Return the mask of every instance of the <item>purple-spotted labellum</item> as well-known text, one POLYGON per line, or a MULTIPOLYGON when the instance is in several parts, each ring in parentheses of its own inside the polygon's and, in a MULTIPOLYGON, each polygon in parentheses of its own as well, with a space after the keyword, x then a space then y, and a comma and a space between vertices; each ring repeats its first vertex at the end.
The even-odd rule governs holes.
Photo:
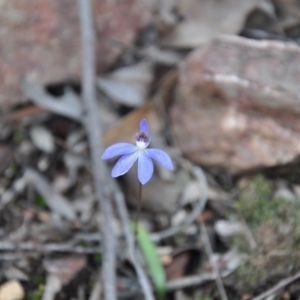
POLYGON ((173 165, 171 159, 167 153, 159 149, 147 149, 150 142, 149 129, 147 121, 144 118, 140 123, 140 132, 136 134, 135 141, 136 139, 136 146, 128 143, 119 143, 112 145, 105 150, 101 158, 104 160, 114 158, 112 157, 121 156, 113 168, 111 173, 112 177, 117 177, 122 175, 126 173, 138 159, 138 178, 141 184, 146 184, 152 177, 154 168, 152 159, 156 160, 169 170, 173 170, 173 165))

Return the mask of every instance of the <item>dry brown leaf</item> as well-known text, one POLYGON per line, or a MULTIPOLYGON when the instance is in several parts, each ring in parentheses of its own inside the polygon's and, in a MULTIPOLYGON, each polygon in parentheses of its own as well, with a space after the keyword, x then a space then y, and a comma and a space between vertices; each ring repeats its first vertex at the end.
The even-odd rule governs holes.
POLYGON ((33 84, 23 82, 21 86, 23 93, 31 100, 37 105, 54 113, 68 117, 77 121, 82 121, 83 107, 81 102, 79 98, 73 90, 69 88, 67 88, 62 96, 58 97, 54 97, 45 91, 41 86, 33 84))
POLYGON ((140 108, 135 110, 127 115, 123 118, 116 124, 112 127, 107 130, 104 135, 104 142, 105 146, 109 146, 112 144, 119 142, 126 142, 133 143, 135 135, 138 131, 140 119, 146 118, 152 131, 159 131, 161 128, 161 123, 153 103, 149 103, 144 106, 140 108))
POLYGON ((38 116, 48 111, 40 107, 33 105, 28 105, 28 106, 16 110, 4 116, 4 122, 7 123, 20 121, 27 118, 31 118, 37 116, 38 116))
POLYGON ((98 78, 98 87, 108 96, 113 100, 118 103, 132 107, 140 107, 145 103, 148 92, 151 84, 153 80, 153 72, 154 67, 153 63, 147 62, 142 62, 135 65, 125 67, 118 69, 112 73, 104 77, 98 78))
POLYGON ((69 283, 87 264, 86 257, 77 255, 78 256, 73 256, 65 257, 57 259, 49 259, 44 262, 45 267, 47 272, 47 277, 46 284, 43 296, 43 300, 53 300, 58 292, 59 292, 64 285, 69 283))
POLYGON ((35 188, 45 199, 49 208, 68 219, 72 221, 76 218, 73 208, 66 198, 60 194, 56 192, 49 182, 43 176, 32 169, 27 169, 25 172, 25 176, 28 181, 28 183, 32 184, 35 188))
POLYGON ((45 267, 47 272, 55 276, 60 280, 63 285, 68 283, 71 280, 85 267, 87 262, 85 256, 67 256, 69 257, 65 257, 57 259, 49 259, 45 261, 45 267))
POLYGON ((157 102, 159 101, 163 108, 168 99, 168 97, 175 84, 177 80, 177 72, 176 71, 167 74, 162 81, 159 90, 150 101, 140 108, 136 109, 132 112, 128 114, 112 127, 107 130, 104 135, 104 142, 105 146, 109 146, 112 144, 119 142, 127 142, 131 143, 134 142, 134 137, 138 130, 141 119, 146 118, 150 126, 151 133, 155 132, 159 132, 162 128, 162 121, 160 113, 158 112, 158 108, 155 102, 157 98, 157 102))
POLYGON ((172 280, 180 278, 184 276, 185 274, 186 268, 188 263, 190 259, 191 254, 189 251, 185 251, 175 256, 171 264, 167 266, 166 271, 166 275, 168 279, 168 280, 172 280))
POLYGON ((174 29, 164 36, 162 37, 161 44, 168 47, 189 48, 193 48, 205 44, 218 35, 223 34, 236 34, 240 32, 243 26, 247 16, 257 5, 262 0, 249 0, 245 1, 237 0, 185 0, 178 0, 178 6, 179 14, 183 15, 183 20, 176 25, 174 29))

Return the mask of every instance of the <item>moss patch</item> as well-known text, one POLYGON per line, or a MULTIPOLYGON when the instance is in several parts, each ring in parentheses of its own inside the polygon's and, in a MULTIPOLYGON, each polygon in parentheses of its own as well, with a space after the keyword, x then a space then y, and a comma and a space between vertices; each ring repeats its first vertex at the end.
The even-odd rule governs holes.
POLYGON ((271 184, 261 176, 257 176, 251 181, 249 185, 241 190, 239 200, 236 204, 236 209, 239 215, 241 215, 252 228, 257 227, 261 224, 275 215, 278 209, 283 202, 277 199, 272 199, 272 191, 271 184))
POLYGON ((245 252, 249 255, 249 259, 242 265, 234 275, 237 289, 252 291, 266 286, 290 275, 296 272, 300 265, 300 201, 292 203, 283 199, 274 199, 272 195, 272 187, 270 183, 262 177, 258 176, 251 181, 248 186, 242 189, 240 193, 240 197, 237 202, 236 207, 238 214, 244 218, 251 230, 257 245, 256 249, 251 250, 245 237, 235 237, 232 242, 232 246, 237 247, 240 251, 245 252))

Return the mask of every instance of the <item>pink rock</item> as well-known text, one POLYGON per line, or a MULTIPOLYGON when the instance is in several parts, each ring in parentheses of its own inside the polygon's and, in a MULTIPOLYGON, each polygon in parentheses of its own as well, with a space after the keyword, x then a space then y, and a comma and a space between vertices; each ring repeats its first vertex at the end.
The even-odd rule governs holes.
MULTIPOLYGON (((21 79, 40 84, 53 84, 65 81, 78 81, 80 77, 80 34, 77 2, 72 0, 25 0, 21 1, 15 0, 2 0, 0 4, 0 74, 1 81, 0 90, 0 109, 6 110, 13 105, 20 102, 21 94, 19 87, 21 79)), ((99 72, 114 62, 121 52, 124 46, 133 42, 139 30, 149 23, 153 14, 148 0, 129 0, 125 1, 95 0, 93 9, 97 35, 97 67, 99 72)))
POLYGON ((180 78, 179 95, 171 110, 171 116, 180 147, 184 154, 194 162, 204 165, 217 166, 226 168, 233 174, 257 168, 285 164, 294 160, 300 153, 300 48, 296 45, 278 42, 266 41, 257 41, 236 37, 225 36, 214 40, 204 48, 193 51, 180 68, 180 78))

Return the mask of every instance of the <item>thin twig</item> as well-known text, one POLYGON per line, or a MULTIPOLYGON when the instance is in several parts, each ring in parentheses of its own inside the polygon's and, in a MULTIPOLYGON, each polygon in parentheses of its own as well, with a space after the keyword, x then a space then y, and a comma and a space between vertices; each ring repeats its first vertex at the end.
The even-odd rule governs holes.
POLYGON ((172 291, 186 288, 190 287, 197 286, 197 287, 209 281, 215 280, 216 279, 216 275, 211 273, 202 273, 204 274, 189 276, 169 281, 166 287, 168 291, 172 291))
POLYGON ((38 255, 35 254, 37 253, 29 252, 25 254, 23 253, 0 253, 0 261, 11 261, 24 260, 25 256, 26 258, 30 257, 34 258, 38 255))
POLYGON ((201 236, 203 240, 204 247, 207 255, 212 266, 214 271, 214 273, 216 276, 216 282, 220 296, 222 300, 228 300, 228 299, 223 283, 219 270, 217 263, 213 258, 213 252, 209 238, 206 227, 204 222, 201 222, 201 236))
POLYGON ((272 288, 258 296, 254 298, 251 299, 253 300, 262 300, 278 291, 279 290, 285 287, 290 284, 294 281, 300 278, 300 272, 299 272, 295 274, 295 275, 281 281, 276 285, 272 288))
POLYGON ((94 184, 96 195, 103 218, 103 260, 102 277, 104 289, 104 300, 116 300, 116 278, 115 271, 116 267, 115 256, 115 248, 116 242, 112 222, 112 209, 109 197, 109 189, 107 185, 107 174, 104 163, 100 159, 103 152, 102 141, 102 134, 101 125, 97 116, 96 93, 95 89, 96 85, 95 74, 95 68, 96 64, 95 55, 95 35, 92 21, 91 0, 78 0, 82 40, 82 83, 83 97, 86 113, 86 127, 88 135, 91 154, 92 167, 94 180, 94 184))
POLYGON ((135 225, 134 223, 135 229, 134 233, 135 237, 135 245, 137 249, 137 241, 138 229, 138 225, 140 214, 141 209, 142 205, 142 185, 139 181, 139 185, 138 200, 138 205, 135 218, 135 225))
POLYGON ((90 254, 99 253, 101 249, 100 247, 90 247, 74 246, 74 244, 70 243, 62 243, 60 244, 56 243, 40 244, 29 242, 22 242, 20 243, 8 241, 0 241, 0 251, 12 251, 16 252, 19 250, 23 251, 40 252, 46 253, 57 252, 65 252, 85 254, 90 254))
MULTIPOLYGON (((89 298, 89 300, 97 300, 101 299, 102 286, 100 281, 98 280, 97 279, 93 287, 91 294, 89 298)), ((99 276, 99 280, 101 277, 102 276, 99 276)))
MULTIPOLYGON (((209 273, 205 272, 197 275, 188 276, 181 278, 168 281, 166 287, 168 291, 172 291, 191 287, 195 286, 199 287, 202 284, 207 283, 205 282, 216 280, 217 276, 215 273, 209 273)), ((224 272, 222 272, 221 277, 226 277, 235 271, 232 268, 231 270, 224 272)))
POLYGON ((199 199, 199 201, 190 215, 185 219, 184 223, 177 226, 174 226, 163 231, 151 234, 151 239, 156 242, 161 240, 172 236, 181 231, 182 231, 194 222, 202 212, 206 205, 207 199, 207 189, 208 191, 206 177, 204 173, 200 167, 193 166, 192 167, 188 161, 182 159, 183 163, 190 169, 192 170, 194 175, 197 179, 198 180, 201 187, 201 195, 199 199))
POLYGON ((130 226, 130 221, 127 209, 125 203, 124 195, 118 188, 114 183, 114 196, 115 200, 121 220, 123 224, 124 231, 128 249, 129 255, 137 274, 142 289, 146 300, 153 300, 155 299, 153 294, 152 287, 148 278, 144 270, 139 262, 136 254, 135 245, 135 239, 130 226))

